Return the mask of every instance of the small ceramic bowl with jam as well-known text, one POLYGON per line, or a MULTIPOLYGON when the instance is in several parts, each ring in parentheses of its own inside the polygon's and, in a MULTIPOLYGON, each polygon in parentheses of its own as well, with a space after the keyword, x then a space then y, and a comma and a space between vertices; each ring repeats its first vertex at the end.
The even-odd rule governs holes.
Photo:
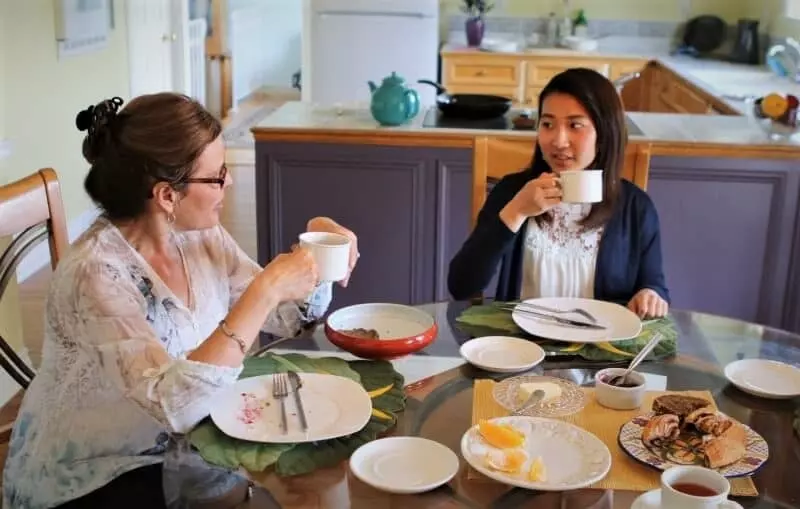
POLYGON ((595 395, 599 404, 605 407, 618 410, 630 410, 639 408, 642 404, 646 390, 646 378, 640 372, 632 371, 624 380, 613 383, 614 379, 622 375, 626 370, 622 368, 608 368, 600 371, 595 375, 595 395))

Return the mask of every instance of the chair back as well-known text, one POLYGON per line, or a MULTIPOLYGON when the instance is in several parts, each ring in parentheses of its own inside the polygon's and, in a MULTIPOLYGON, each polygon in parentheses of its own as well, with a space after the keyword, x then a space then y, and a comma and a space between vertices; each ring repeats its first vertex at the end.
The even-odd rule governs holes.
MULTIPOLYGON (((49 167, 23 178, 0 187, 0 238, 12 237, 11 243, 0 255, 0 301, 14 275, 20 262, 38 243, 47 238, 50 252, 51 266, 54 269, 68 247, 68 238, 60 186, 56 172, 49 167)), ((33 369, 25 363, 4 338, 0 334, 0 365, 23 389, 27 388, 34 375, 33 369)))

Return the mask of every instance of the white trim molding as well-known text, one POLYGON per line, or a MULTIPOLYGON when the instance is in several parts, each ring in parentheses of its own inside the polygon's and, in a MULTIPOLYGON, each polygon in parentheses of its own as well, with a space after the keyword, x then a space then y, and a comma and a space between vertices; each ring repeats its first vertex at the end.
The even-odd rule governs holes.
MULTIPOLYGON (((17 268, 17 278, 19 282, 24 281, 50 263, 50 256, 48 243, 46 241, 40 243, 26 255, 17 268)), ((71 243, 87 230, 100 214, 100 209, 93 207, 78 216, 68 224, 68 232, 69 242, 71 243)))

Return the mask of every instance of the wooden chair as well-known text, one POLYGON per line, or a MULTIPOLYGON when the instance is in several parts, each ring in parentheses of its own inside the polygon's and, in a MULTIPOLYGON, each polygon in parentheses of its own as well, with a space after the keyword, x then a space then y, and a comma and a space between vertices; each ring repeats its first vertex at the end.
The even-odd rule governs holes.
MULTIPOLYGON (((474 227, 479 212, 485 201, 489 184, 509 174, 517 172, 529 166, 534 152, 534 139, 526 137, 490 137, 477 137, 473 149, 472 213, 472 223, 474 227)), ((646 190, 650 157, 650 145, 646 143, 629 143, 626 150, 624 168, 621 176, 631 181, 646 190)))
MULTIPOLYGON (((21 260, 44 238, 48 239, 50 251, 51 265, 53 270, 68 247, 68 238, 60 187, 56 172, 52 169, 46 168, 24 178, 0 187, 0 238, 13 237, 11 243, 0 255, 0 301, 21 260)), ((22 388, 4 407, 0 408, 0 445, 7 442, 23 393, 35 375, 34 371, 14 350, 4 338, 0 335, 0 365, 22 388)), ((0 455, 0 463, 6 456, 0 455)))

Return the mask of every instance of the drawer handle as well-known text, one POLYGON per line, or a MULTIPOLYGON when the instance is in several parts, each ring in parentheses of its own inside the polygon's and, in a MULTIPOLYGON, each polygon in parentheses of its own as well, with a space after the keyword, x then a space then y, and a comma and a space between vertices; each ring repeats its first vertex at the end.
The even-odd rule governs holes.
POLYGON ((486 76, 485 75, 485 71, 483 70, 479 70, 475 72, 475 76, 478 77, 486 76))

